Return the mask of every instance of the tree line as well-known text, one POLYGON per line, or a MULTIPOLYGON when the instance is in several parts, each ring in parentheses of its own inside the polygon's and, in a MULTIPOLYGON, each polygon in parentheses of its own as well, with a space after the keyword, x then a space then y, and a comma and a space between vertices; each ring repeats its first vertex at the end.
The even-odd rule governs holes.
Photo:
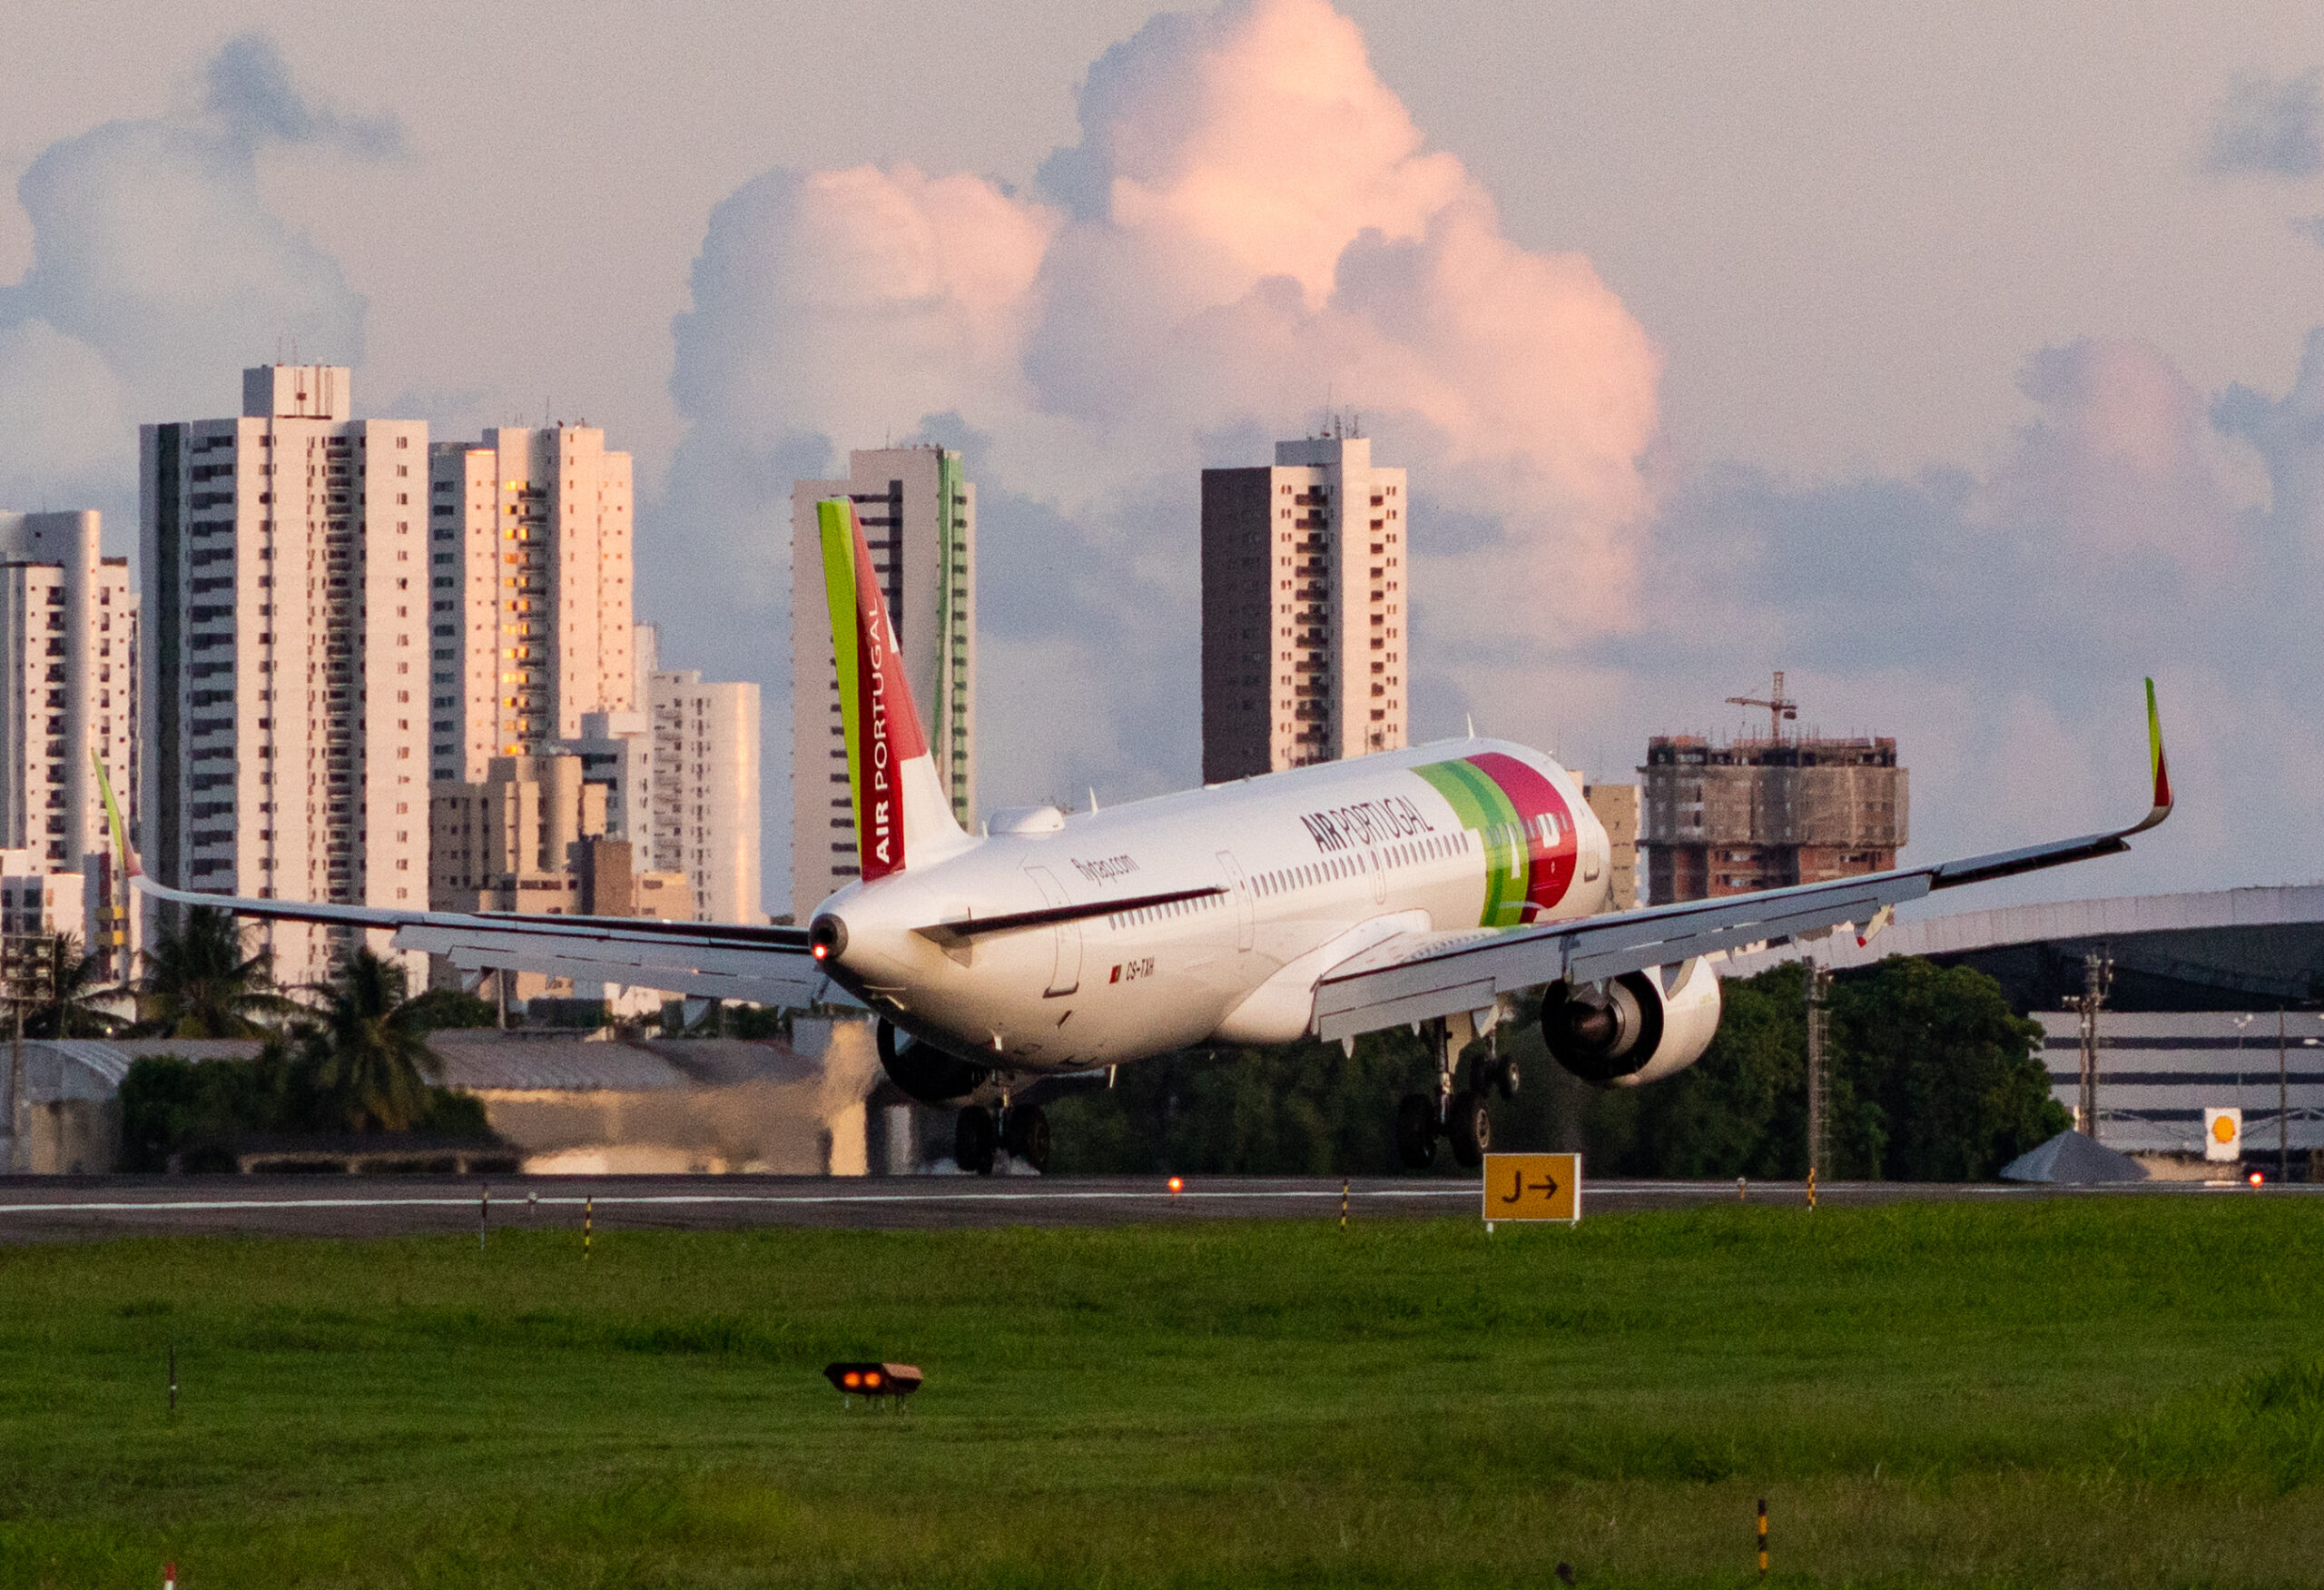
MULTIPOLYGON (((1827 996, 1829 1175, 1913 1180, 1979 1180, 2071 1123, 2050 1092, 2038 1024, 2016 1015, 1996 982, 1974 971, 1897 957, 1836 981, 1827 996)), ((1398 1095, 1434 1090, 1433 1070, 1421 1040, 1403 1029, 1360 1039, 1352 1056, 1339 1046, 1311 1043, 1169 1056, 1122 1069, 1113 1088, 1084 1088, 1052 1103, 1056 1170, 1089 1173, 1398 1174, 1391 1117, 1398 1095)), ((1497 1150, 1581 1150, 1597 1175, 1799 1180, 1807 1170, 1806 970, 1793 963, 1724 984, 1725 1014, 1712 1044, 1696 1066, 1641 1089, 1593 1089, 1571 1079, 1547 1056, 1532 1001, 1499 1034, 1502 1053, 1517 1057, 1524 1082, 1517 1099, 1493 1106, 1497 1150)))
POLYGON ((474 1140, 491 1136, 479 1101, 438 1084, 442 1063, 426 1046, 425 1034, 438 1028, 492 1025, 494 1009, 473 995, 438 989, 409 996, 403 969, 360 946, 344 958, 326 983, 287 993, 276 986, 268 953, 247 951, 241 927, 231 914, 212 907, 192 907, 142 955, 142 975, 133 987, 105 989, 70 938, 53 941, 57 966, 73 965, 74 975, 35 987, 26 1020, 27 1034, 259 1040, 255 1057, 192 1062, 170 1055, 134 1060, 122 1085, 124 1170, 156 1171, 193 1145, 245 1134, 418 1131, 474 1140), (126 1022, 105 1007, 127 995, 136 1015, 126 1022))

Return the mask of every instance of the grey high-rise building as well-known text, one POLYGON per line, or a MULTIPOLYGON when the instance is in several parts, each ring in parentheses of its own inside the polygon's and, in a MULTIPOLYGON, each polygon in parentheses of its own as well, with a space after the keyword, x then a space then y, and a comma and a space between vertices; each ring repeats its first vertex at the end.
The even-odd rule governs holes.
POLYGON ((1407 733, 1408 582, 1405 469, 1374 466, 1369 439, 1336 435, 1276 443, 1274 467, 1206 469, 1201 476, 1203 780, 1216 783, 1404 746, 1407 733))
POLYGON ((0 849, 13 854, 6 870, 28 881, 23 894, 57 899, 55 884, 31 884, 68 874, 76 886, 64 892, 82 903, 25 925, 12 922, 9 932, 65 931, 81 936, 91 953, 106 953, 109 978, 133 974, 122 884, 114 868, 95 764, 102 761, 133 828, 136 819, 137 597, 131 592, 127 559, 101 555, 99 515, 92 510, 44 513, 0 512, 0 849))
POLYGON ((972 829, 975 818, 975 487, 963 477, 960 453, 931 445, 852 452, 846 479, 799 480, 793 486, 793 914, 803 923, 822 899, 860 873, 816 503, 838 496, 852 499, 902 652, 940 777, 944 780, 957 819, 972 829))
MULTIPOLYGON (((245 370, 240 416, 143 426, 141 468, 143 862, 160 881, 195 891, 424 908, 428 884, 428 431, 424 421, 351 419, 349 371, 341 367, 273 365, 245 370)), ((254 930, 271 947, 281 983, 319 982, 356 940, 348 930, 272 923, 254 930)))
POLYGON ((431 776, 439 781, 479 783, 497 758, 544 754, 581 734, 584 715, 639 711, 633 620, 632 466, 629 454, 606 450, 601 430, 561 424, 552 428, 488 430, 477 443, 439 443, 428 449, 431 776))

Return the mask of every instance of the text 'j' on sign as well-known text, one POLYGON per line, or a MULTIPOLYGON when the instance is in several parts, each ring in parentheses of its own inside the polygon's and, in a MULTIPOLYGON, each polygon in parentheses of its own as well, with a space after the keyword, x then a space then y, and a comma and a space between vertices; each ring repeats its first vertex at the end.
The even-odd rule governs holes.
POLYGON ((1577 1153, 1543 1154, 1488 1154, 1484 1158, 1482 1214, 1485 1220, 1544 1220, 1577 1222, 1581 1214, 1582 1157, 1577 1153))

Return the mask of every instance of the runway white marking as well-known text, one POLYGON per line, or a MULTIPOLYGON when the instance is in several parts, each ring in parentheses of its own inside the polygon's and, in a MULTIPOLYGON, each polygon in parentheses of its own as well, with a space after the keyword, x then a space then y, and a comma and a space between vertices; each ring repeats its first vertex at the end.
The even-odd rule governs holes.
MULTIPOLYGON (((1238 1200, 1337 1200, 1338 1189, 1207 1189, 1190 1186, 1175 1194, 1166 1190, 1060 1190, 739 1194, 525 1194, 524 1207, 606 1205, 610 1207, 880 1205, 1238 1200)), ((0 1215, 56 1213, 143 1213, 419 1208, 472 1209, 481 1201, 478 1196, 449 1197, 126 1200, 98 1200, 0 1204, 0 1215)), ((1946 1188, 1949 1193, 1996 1196, 2130 1191, 2324 1193, 2324 1184, 2272 1184, 2256 1190, 2240 1182, 2151 1181, 2106 1185, 1974 1184, 1946 1188)), ((1590 1184, 1590 1194, 1705 1199, 1727 1192, 1727 1182, 1600 1182, 1590 1184)), ((1476 1200, 1482 1193, 1477 1184, 1422 1188, 1351 1188, 1350 1201, 1388 1200, 1476 1200)), ((1910 1191, 1898 1183, 1832 1183, 1821 1190, 1827 1195, 1874 1192, 1910 1198, 1910 1191)), ((1801 1184, 1764 1182, 1751 1190, 1763 1197, 1805 1195, 1801 1184)), ((505 1210, 519 1206, 518 1191, 508 1182, 495 1182, 497 1206, 505 1210)))
MULTIPOLYGON (((525 1205, 582 1207, 586 1202, 606 1205, 800 1205, 1082 1201, 1312 1199, 1337 1200, 1337 1190, 1205 1190, 1187 1189, 1175 1195, 1167 1191, 1053 1191, 886 1194, 556 1195, 524 1199, 525 1205)), ((0 1214, 56 1212, 141 1212, 388 1208, 475 1208, 481 1200, 474 1196, 456 1198, 109 1200, 0 1204, 0 1214)), ((1443 1189, 1351 1190, 1350 1200, 1455 1198, 1474 1200, 1480 1189, 1453 1187, 1443 1189)), ((518 1207, 518 1198, 501 1183, 500 1209, 518 1207)))

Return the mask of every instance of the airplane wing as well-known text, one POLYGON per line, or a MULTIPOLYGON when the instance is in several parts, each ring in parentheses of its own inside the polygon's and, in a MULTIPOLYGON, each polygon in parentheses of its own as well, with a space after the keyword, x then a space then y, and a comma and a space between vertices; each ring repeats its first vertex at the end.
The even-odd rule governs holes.
POLYGON ((1930 893, 2122 852, 2131 837, 2163 822, 2173 805, 2151 679, 2146 682, 2154 803, 2143 819, 2128 828, 1950 862, 1722 898, 1686 902, 1530 928, 1405 935, 1333 969, 1317 984, 1313 1031, 1327 1041, 1442 1016, 1491 1009, 1500 997, 1561 981, 1593 982, 1748 944, 1817 937, 1849 924, 1866 941, 1885 924, 1897 905, 1930 893))
POLYGON ((248 917, 392 931, 395 949, 440 954, 463 970, 508 969, 657 989, 677 994, 803 1008, 817 1002, 853 1005, 859 1002, 822 974, 803 929, 574 915, 443 913, 230 896, 166 887, 138 873, 129 880, 141 893, 174 904, 212 907, 248 917))
POLYGON ((183 905, 211 907, 247 917, 391 931, 395 949, 440 954, 463 970, 507 969, 651 988, 694 997, 739 1000, 798 1008, 818 1003, 856 1005, 859 1002, 824 976, 802 929, 646 919, 492 913, 446 913, 231 896, 168 887, 145 875, 128 841, 102 763, 95 768, 115 841, 132 887, 154 898, 183 905))

